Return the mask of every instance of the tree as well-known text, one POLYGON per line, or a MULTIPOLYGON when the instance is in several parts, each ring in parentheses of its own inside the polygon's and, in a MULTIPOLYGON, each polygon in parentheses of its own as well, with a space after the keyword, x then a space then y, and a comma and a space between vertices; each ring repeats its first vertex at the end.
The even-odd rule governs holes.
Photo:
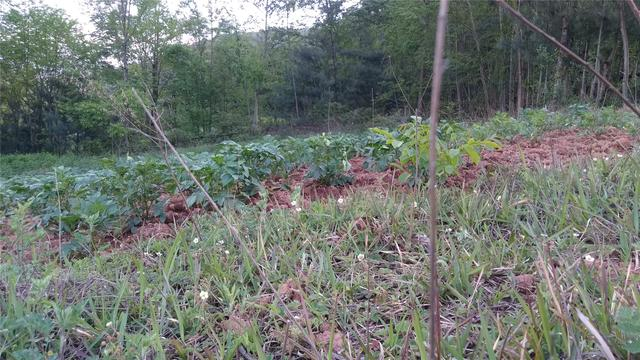
POLYGON ((46 7, 32 7, 26 10, 11 9, 0 18, 0 72, 2 80, 0 84, 0 152, 18 152, 51 151, 60 153, 68 150, 68 135, 74 131, 72 121, 61 112, 61 104, 86 97, 86 86, 95 62, 93 48, 85 42, 82 34, 77 30, 76 23, 67 19, 62 11, 46 7))

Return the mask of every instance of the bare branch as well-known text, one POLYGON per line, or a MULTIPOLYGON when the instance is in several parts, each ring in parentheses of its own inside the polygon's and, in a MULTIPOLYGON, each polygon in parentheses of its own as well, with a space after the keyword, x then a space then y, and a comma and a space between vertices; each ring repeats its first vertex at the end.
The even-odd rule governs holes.
POLYGON ((440 0, 437 22, 436 40, 434 53, 433 78, 433 83, 431 95, 430 118, 429 181, 428 191, 430 208, 430 249, 429 253, 430 261, 430 359, 440 359, 440 339, 441 335, 440 322, 439 282, 437 268, 437 216, 438 209, 436 183, 437 137, 437 131, 442 81, 444 69, 444 54, 447 20, 448 0, 440 0))
POLYGON ((535 32, 541 35, 548 40, 561 51, 567 55, 570 59, 579 64, 584 66, 610 89, 614 93, 621 99, 623 103, 629 107, 639 118, 640 116, 640 111, 631 100, 627 99, 611 82, 596 70, 587 62, 562 44, 556 39, 532 23, 518 11, 514 9, 504 0, 495 0, 498 5, 499 5, 514 17, 520 21, 526 26, 535 32))
POLYGON ((242 238, 237 229, 224 214, 197 178, 190 169, 180 154, 166 136, 159 121, 159 116, 150 111, 135 89, 132 88, 133 94, 143 108, 145 113, 152 123, 157 133, 160 138, 172 152, 180 164, 194 182, 198 188, 204 195, 207 201, 221 219, 234 240, 242 249, 247 255, 257 270, 262 281, 267 284, 275 297, 281 305, 282 309, 289 319, 301 332, 305 340, 311 347, 315 357, 320 360, 321 356, 315 345, 312 334, 309 334, 295 318, 278 292, 268 278, 261 266, 256 259, 254 254, 242 238))
POLYGON ((626 0, 627 3, 630 8, 631 8, 632 12, 638 21, 639 26, 640 24, 640 10, 636 4, 634 0, 626 0))

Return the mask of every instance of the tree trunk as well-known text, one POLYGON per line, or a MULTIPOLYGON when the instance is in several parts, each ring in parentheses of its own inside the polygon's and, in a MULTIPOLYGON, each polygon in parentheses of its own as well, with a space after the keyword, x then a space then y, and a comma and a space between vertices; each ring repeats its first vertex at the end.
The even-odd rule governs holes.
POLYGON ((622 40, 623 47, 623 51, 622 88, 622 93, 625 98, 628 98, 629 90, 629 51, 628 36, 625 23, 624 14, 621 6, 619 13, 620 19, 620 28, 622 40))
MULTIPOLYGON (((425 72, 425 69, 424 62, 421 66, 419 75, 418 88, 418 94, 416 106, 415 111, 415 116, 422 116, 422 115, 424 111, 424 103, 423 96, 424 92, 422 91, 423 87, 425 72)), ((425 84, 424 84, 425 87, 427 85, 425 84)))
POLYGON ((476 50, 480 59, 479 66, 479 70, 480 78, 482 85, 486 111, 487 115, 491 113, 491 107, 489 101, 489 97, 487 84, 485 72, 485 65, 482 59, 482 55, 479 38, 478 36, 471 4, 469 0, 467 0, 467 4, 469 9, 469 13, 471 22, 473 39, 474 39, 476 50))
MULTIPOLYGON (((510 46, 509 55, 509 66, 508 89, 508 93, 507 91, 508 97, 507 96, 508 101, 508 105, 507 103, 509 113, 513 115, 513 106, 514 108, 513 102, 514 98, 513 93, 513 72, 514 74, 513 67, 513 46, 510 46)), ((513 40, 512 43, 513 45, 513 40)))
MULTIPOLYGON (((564 55, 559 51, 558 55, 555 72, 554 95, 554 102, 556 106, 560 104, 563 100, 565 96, 564 92, 565 88, 564 83, 565 79, 564 72, 564 55)), ((566 47, 568 40, 568 16, 562 16, 562 25, 560 43, 566 47)))
MULTIPOLYGON (((616 47, 614 47, 611 52, 609 58, 603 63, 601 75, 605 78, 609 77, 610 70, 610 66, 615 55, 616 47)), ((607 87, 603 82, 604 81, 599 81, 596 103, 599 106, 601 102, 604 94, 607 87)))
POLYGON ((538 85, 536 93, 535 106, 539 106, 540 102, 540 97, 542 93, 543 90, 542 85, 543 85, 542 81, 543 77, 543 72, 541 68, 539 75, 539 78, 538 85))
POLYGON ((128 81, 129 63, 128 65, 129 45, 129 22, 130 4, 130 0, 120 0, 119 9, 121 19, 120 20, 122 28, 122 35, 123 39, 122 48, 121 60, 123 69, 123 79, 126 83, 128 81))
MULTIPOLYGON (((595 67, 596 71, 600 71, 600 54, 602 35, 603 28, 604 22, 604 15, 601 20, 598 37, 596 52, 595 67)), ((589 98, 593 99, 596 97, 598 88, 601 86, 598 79, 595 75, 591 83, 589 98)))
MULTIPOLYGON (((586 70, 587 69, 583 68, 581 79, 580 93, 580 97, 581 101, 585 101, 586 99, 586 70)), ((584 59, 585 58, 586 60, 588 53, 588 43, 585 47, 584 59)))
POLYGON ((634 69, 635 69, 633 73, 634 75, 634 102, 637 103, 638 101, 638 76, 638 60, 636 60, 636 63, 634 69))
POLYGON ((259 110, 258 95, 257 90, 254 90, 254 104, 253 111, 252 126, 252 130, 255 134, 256 133, 258 132, 259 118, 259 110))
POLYGON ((516 58, 517 62, 517 80, 516 99, 517 97, 516 104, 516 114, 519 115, 523 107, 523 86, 522 63, 522 52, 521 48, 522 32, 519 28, 518 30, 518 37, 519 41, 517 47, 517 54, 516 58))
POLYGON ((296 115, 296 119, 297 123, 300 123, 300 119, 299 106, 297 92, 296 84, 295 75, 293 75, 293 70, 292 72, 292 83, 294 98, 296 115))

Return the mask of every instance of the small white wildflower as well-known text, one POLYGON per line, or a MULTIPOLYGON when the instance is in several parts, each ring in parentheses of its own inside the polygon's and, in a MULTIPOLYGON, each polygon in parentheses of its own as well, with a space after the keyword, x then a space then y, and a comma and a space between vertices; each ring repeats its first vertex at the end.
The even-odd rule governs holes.
POLYGON ((545 233, 541 233, 541 236, 543 237, 547 237, 549 236, 545 233))
POLYGON ((112 327, 112 325, 113 325, 111 321, 109 321, 108 323, 107 321, 106 327, 112 327))
POLYGON ((604 159, 605 161, 609 161, 609 157, 605 157, 604 159))
POLYGON ((446 228, 445 231, 445 233, 451 233, 452 231, 452 229, 450 228, 446 228))
POLYGON ((525 239, 525 235, 524 234, 520 234, 520 238, 523 239, 525 239))
POLYGON ((224 251, 225 255, 229 255, 231 253, 227 250, 224 251))
POLYGON ((196 244, 200 243, 199 242, 199 238, 197 237, 196 237, 193 239, 193 243, 196 244))
POLYGON ((588 254, 584 256, 584 262, 588 265, 590 265, 594 263, 595 262, 595 258, 589 254, 588 254))
POLYGON ((156 256, 161 257, 162 255, 162 253, 160 252, 156 252, 156 256))
POLYGON ((222 246, 223 244, 224 246, 224 240, 219 240, 218 243, 218 245, 222 246))
POLYGON ((298 207, 296 208, 296 212, 301 212, 302 210, 302 208, 298 207))
POLYGON ((297 205, 297 201, 293 200, 295 201, 291 201, 291 206, 296 206, 297 205))
POLYGON ((416 201, 413 202, 413 207, 416 208, 418 207, 418 205, 416 201))
POLYGON ((497 201, 501 201, 501 196, 500 195, 497 197, 497 201))
POLYGON ((343 204, 344 202, 344 200, 341 196, 337 201, 338 204, 343 204))
POLYGON ((199 296, 202 301, 207 301, 207 300, 209 297, 209 293, 206 291, 200 291, 199 296))
POLYGON ((575 232, 573 234, 574 237, 578 238, 580 235, 579 233, 575 232))
POLYGON ((474 194, 478 194, 478 192, 475 188, 473 191, 474 194))
POLYGON ((594 156, 593 161, 597 161, 599 159, 595 157, 594 156))
POLYGON ((365 259, 365 255, 361 253, 357 256, 358 261, 363 261, 365 259))
POLYGON ((587 172, 587 169, 583 169, 582 172, 585 173, 587 172))
POLYGON ((619 153, 616 155, 618 158, 622 158, 623 156, 624 155, 619 153))

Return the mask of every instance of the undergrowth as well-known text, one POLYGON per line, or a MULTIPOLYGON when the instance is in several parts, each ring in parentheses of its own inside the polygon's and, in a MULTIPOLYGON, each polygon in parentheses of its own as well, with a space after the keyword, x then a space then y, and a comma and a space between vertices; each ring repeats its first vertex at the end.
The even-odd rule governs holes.
MULTIPOLYGON (((255 359, 312 358, 312 352, 300 329, 304 329, 324 356, 331 359, 426 358, 428 276, 426 244, 428 206, 425 193, 390 192, 384 193, 359 192, 348 198, 311 203, 306 209, 266 211, 254 206, 225 211, 251 246, 254 255, 295 318, 287 318, 271 290, 216 216, 208 214, 197 219, 199 232, 193 227, 181 229, 173 240, 144 240, 124 249, 60 263, 47 261, 47 255, 1 254, 0 277, 0 358, 16 359, 105 357, 118 359, 185 358, 255 359)), ((639 280, 640 188, 640 154, 623 157, 570 165, 567 169, 503 170, 478 180, 471 189, 440 189, 440 252, 438 256, 442 303, 443 355, 447 358, 510 358, 558 359, 602 358, 607 350, 620 359, 640 352, 639 280)), ((11 225, 21 229, 27 247, 44 235, 31 230, 23 212, 16 211, 11 225)))

